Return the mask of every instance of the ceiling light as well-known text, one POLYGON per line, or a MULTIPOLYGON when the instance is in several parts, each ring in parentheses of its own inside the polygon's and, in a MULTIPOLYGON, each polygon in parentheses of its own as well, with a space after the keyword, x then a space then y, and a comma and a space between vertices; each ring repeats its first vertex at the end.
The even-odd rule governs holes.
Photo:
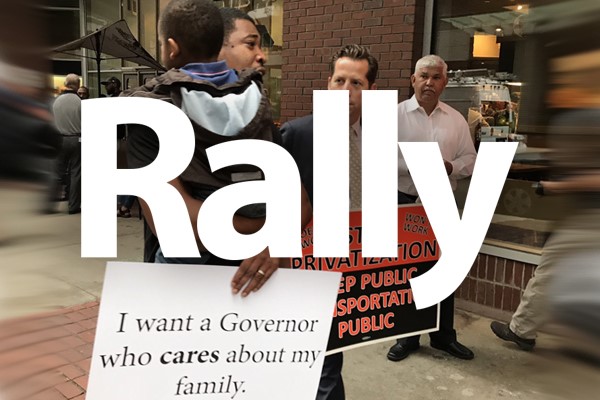
POLYGON ((518 4, 504 7, 505 9, 521 14, 528 14, 529 10, 529 4, 521 3, 522 4, 518 4))

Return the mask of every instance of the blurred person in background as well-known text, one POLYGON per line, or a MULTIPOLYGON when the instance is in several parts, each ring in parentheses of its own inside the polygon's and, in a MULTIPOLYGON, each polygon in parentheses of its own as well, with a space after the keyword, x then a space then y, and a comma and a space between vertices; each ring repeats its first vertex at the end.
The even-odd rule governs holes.
MULTIPOLYGON (((127 150, 127 130, 126 125, 117 125, 117 141, 118 163, 118 168, 127 168, 126 156, 127 150)), ((127 195, 119 195, 117 198, 117 217, 127 218, 131 218, 131 207, 135 201, 136 197, 127 195)), ((121 92, 121 82, 118 78, 114 76, 100 83, 105 86, 107 95, 101 97, 118 97, 121 92)))
MULTIPOLYGON (((551 133, 555 139, 556 165, 561 167, 561 180, 540 183, 545 195, 569 195, 567 215, 549 239, 542 251, 542 258, 531 284, 527 286, 523 299, 509 326, 502 325, 512 333, 507 340, 520 344, 522 340, 521 331, 512 332, 512 324, 523 312, 530 316, 525 322, 530 334, 535 334, 544 322, 549 322, 556 336, 544 350, 550 350, 540 354, 539 365, 533 365, 542 386, 555 399, 597 399, 600 388, 597 371, 600 366, 600 174, 600 105, 591 103, 581 108, 562 112, 554 121, 551 133)), ((595 82, 589 84, 598 90, 600 73, 598 69, 595 82)), ((582 94, 576 99, 579 104, 585 99, 582 94)))
MULTIPOLYGON (((117 168, 127 168, 127 125, 117 125, 117 168)), ((131 218, 131 208, 137 198, 136 196, 126 195, 117 195, 117 217, 126 218, 131 218)))
MULTIPOLYGON (((571 56, 561 57, 553 65, 568 65, 568 69, 561 68, 560 75, 564 84, 551 88, 548 94, 548 101, 555 117, 550 122, 549 135, 553 150, 554 165, 559 174, 556 180, 540 182, 537 189, 538 194, 569 196, 569 209, 542 249, 542 255, 533 277, 528 283, 518 308, 508 323, 496 321, 491 323, 491 329, 501 339, 515 343, 521 350, 532 350, 536 344, 537 331, 548 319, 568 326, 572 331, 585 332, 585 336, 596 342, 596 349, 600 343, 600 271, 598 247, 600 243, 600 100, 598 96, 600 89, 600 60, 597 56, 598 50, 577 55, 579 63, 572 62, 571 56)), ((596 351, 595 356, 600 363, 600 351, 596 351)), ((551 69, 550 73, 559 74, 551 69)))
POLYGON ((118 198, 117 208, 117 217, 126 218, 131 218, 131 208, 135 201, 137 197, 129 195, 120 195, 116 197, 118 198))
MULTIPOLYGON (((19 244, 40 237, 39 218, 33 212, 40 211, 39 201, 45 198, 53 177, 52 165, 60 144, 60 138, 52 123, 53 118, 50 106, 51 92, 48 77, 50 63, 42 57, 47 46, 45 42, 48 36, 36 0, 3 1, 0 17, 0 248, 4 250, 8 246, 13 250, 15 241, 19 244)), ((8 400, 15 398, 27 398, 26 391, 48 378, 41 369, 31 370, 16 362, 10 362, 11 373, 0 373, 0 386, 3 390, 2 398, 8 400), (3 391, 10 386, 10 393, 3 391)), ((12 302, 0 301, 1 313, 6 316, 5 308, 19 308, 31 295, 31 287, 24 284, 14 272, 26 270, 32 266, 30 259, 19 259, 14 269, 3 252, 1 287, 3 296, 7 284, 19 294, 12 302)), ((5 354, 12 354, 20 347, 5 334, 11 331, 16 324, 7 321, 0 329, 3 333, 0 346, 5 354)), ((27 357, 31 359, 45 355, 32 352, 27 357)))
POLYGON ((82 100, 89 99, 90 95, 89 94, 89 89, 85 86, 80 86, 78 90, 77 89, 77 94, 81 99, 82 100))
MULTIPOLYGON (((41 56, 46 46, 44 24, 36 1, 27 0, 18 2, 4 2, 0 16, 0 122, 0 179, 2 188, 14 188, 14 183, 6 184, 7 181, 33 183, 35 191, 28 190, 29 195, 35 193, 34 199, 42 198, 46 200, 47 196, 39 196, 39 190, 49 191, 53 177, 51 165, 60 145, 60 138, 52 124, 53 117, 50 108, 51 93, 47 76, 50 64, 41 56)), ((0 242, 6 234, 15 234, 6 228, 7 217, 16 215, 14 210, 22 205, 24 201, 18 201, 19 204, 9 204, 6 196, 1 196, 0 209, 3 226, 0 226, 0 242)), ((46 209, 47 205, 43 204, 39 209, 46 209)))
POLYGON ((107 81, 102 81, 101 84, 105 86, 106 93, 107 93, 106 97, 117 97, 120 95, 121 91, 121 81, 117 78, 113 76, 106 80, 107 81))
MULTIPOLYGON (((590 355, 600 364, 600 250, 600 169, 600 100, 595 100, 583 108, 567 111, 559 116, 554 129, 560 145, 571 153, 560 153, 559 161, 569 173, 559 182, 542 182, 543 191, 553 194, 569 194, 573 199, 573 214, 567 219, 575 233, 560 231, 561 234, 577 234, 576 240, 558 257, 556 274, 550 283, 548 302, 551 320, 566 326, 594 342, 595 353, 590 355)), ((596 78, 600 77, 600 62, 595 73, 596 78)), ((599 86, 593 91, 598 94, 599 86)), ((579 101, 584 100, 581 94, 579 101)))
POLYGON ((80 77, 75 74, 68 74, 65 80, 65 85, 66 89, 56 99, 53 105, 53 109, 56 126, 62 137, 62 146, 57 161, 56 169, 57 173, 57 181, 61 182, 65 176, 68 181, 68 214, 76 214, 80 213, 81 194, 81 100, 77 93, 80 86, 80 77))
POLYGON ((41 57, 44 41, 43 25, 39 12, 36 8, 37 2, 26 0, 21 2, 5 2, 0 18, 0 118, 0 178, 4 179, 48 182, 48 165, 50 158, 54 156, 60 139, 56 134, 51 124, 52 116, 49 106, 50 95, 47 74, 49 70, 49 63, 41 57))

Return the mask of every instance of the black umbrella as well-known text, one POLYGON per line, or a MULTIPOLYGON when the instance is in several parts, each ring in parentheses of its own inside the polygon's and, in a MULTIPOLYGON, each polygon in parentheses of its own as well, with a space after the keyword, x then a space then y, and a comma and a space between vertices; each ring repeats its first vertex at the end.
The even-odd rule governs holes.
POLYGON ((98 94, 101 94, 100 64, 102 60, 113 59, 122 59, 163 71, 165 68, 150 55, 141 45, 131 32, 125 20, 122 19, 112 24, 97 30, 92 33, 58 47, 53 50, 56 52, 74 55, 68 52, 83 48, 95 51, 95 56, 90 58, 95 59, 97 64, 98 80, 98 94), (101 54, 112 56, 112 58, 102 58, 101 54))

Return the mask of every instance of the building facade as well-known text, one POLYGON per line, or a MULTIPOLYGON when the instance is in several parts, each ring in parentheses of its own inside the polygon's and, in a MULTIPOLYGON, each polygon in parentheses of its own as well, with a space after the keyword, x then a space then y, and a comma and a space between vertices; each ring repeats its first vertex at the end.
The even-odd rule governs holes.
POLYGON ((418 2, 411 0, 380 0, 358 1, 336 0, 302 0, 300 1, 285 1, 284 6, 284 41, 286 45, 283 52, 282 94, 281 99, 282 107, 281 114, 282 120, 303 116, 312 111, 312 91, 316 89, 325 89, 327 85, 327 78, 330 74, 330 63, 331 55, 344 44, 355 43, 368 46, 379 61, 378 87, 398 90, 400 98, 406 99, 409 95, 411 74, 414 63, 423 54, 425 1, 418 2))

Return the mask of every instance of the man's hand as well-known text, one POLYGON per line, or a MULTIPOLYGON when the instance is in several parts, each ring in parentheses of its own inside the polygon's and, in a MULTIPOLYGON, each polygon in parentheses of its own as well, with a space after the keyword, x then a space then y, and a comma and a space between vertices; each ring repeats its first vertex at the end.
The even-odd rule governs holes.
POLYGON ((448 176, 450 176, 453 170, 453 165, 449 162, 445 160, 444 161, 444 165, 448 176))
POLYGON ((540 181, 539 185, 543 187, 543 194, 550 194, 580 193, 582 192, 595 193, 600 192, 600 171, 594 170, 590 170, 585 173, 581 173, 577 175, 571 175, 560 181, 540 181))
POLYGON ((279 266, 280 262, 279 258, 271 258, 267 247, 264 250, 255 256, 243 261, 238 269, 231 282, 232 290, 235 295, 242 289, 241 297, 245 297, 253 291, 258 291, 276 270, 279 266))

